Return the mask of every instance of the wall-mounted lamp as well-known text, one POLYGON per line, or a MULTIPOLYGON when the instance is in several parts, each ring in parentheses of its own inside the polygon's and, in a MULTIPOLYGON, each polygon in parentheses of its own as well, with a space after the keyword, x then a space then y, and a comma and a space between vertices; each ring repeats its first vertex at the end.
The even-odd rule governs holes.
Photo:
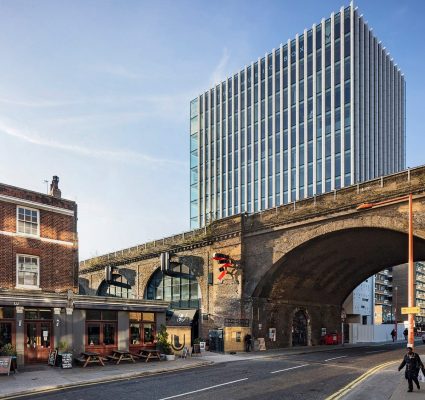
POLYGON ((60 323, 60 320, 58 319, 56 319, 56 327, 58 327, 60 323))
POLYGON ((18 326, 21 327, 22 325, 22 320, 18 320, 18 326))

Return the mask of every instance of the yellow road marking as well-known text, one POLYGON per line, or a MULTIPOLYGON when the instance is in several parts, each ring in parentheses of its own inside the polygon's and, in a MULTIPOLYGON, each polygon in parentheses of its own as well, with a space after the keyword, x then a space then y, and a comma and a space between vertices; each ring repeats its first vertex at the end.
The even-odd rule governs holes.
POLYGON ((367 371, 362 375, 341 389, 324 400, 337 400, 342 398, 342 396, 346 395, 349 391, 353 389, 366 379, 378 371, 390 365, 399 362, 397 361, 392 361, 381 364, 367 371))

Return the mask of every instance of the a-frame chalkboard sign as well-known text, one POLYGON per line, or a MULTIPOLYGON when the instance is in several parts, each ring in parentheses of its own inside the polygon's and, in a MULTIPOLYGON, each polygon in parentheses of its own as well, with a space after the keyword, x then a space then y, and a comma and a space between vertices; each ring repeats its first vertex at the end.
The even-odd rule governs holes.
POLYGON ((9 375, 10 373, 11 366, 12 362, 12 357, 8 356, 1 356, 0 359, 0 374, 5 374, 9 375))
POLYGON ((49 352, 48 361, 48 365, 52 366, 56 366, 55 365, 57 354, 57 350, 50 350, 49 352))

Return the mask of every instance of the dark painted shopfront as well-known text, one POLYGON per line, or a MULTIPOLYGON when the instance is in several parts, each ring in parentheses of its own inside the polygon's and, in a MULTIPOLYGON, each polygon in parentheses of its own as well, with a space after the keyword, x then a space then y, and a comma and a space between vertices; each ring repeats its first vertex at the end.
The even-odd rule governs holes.
POLYGON ((111 354, 114 349, 136 351, 143 347, 155 347, 155 338, 161 324, 165 324, 165 314, 169 303, 161 301, 154 301, 106 298, 91 296, 81 296, 70 293, 66 295, 60 294, 43 294, 37 293, 27 294, 8 293, 0 290, 0 348, 9 343, 16 347, 19 364, 47 362, 49 351, 57 347, 61 341, 77 356, 84 351, 95 351, 105 355, 111 354))

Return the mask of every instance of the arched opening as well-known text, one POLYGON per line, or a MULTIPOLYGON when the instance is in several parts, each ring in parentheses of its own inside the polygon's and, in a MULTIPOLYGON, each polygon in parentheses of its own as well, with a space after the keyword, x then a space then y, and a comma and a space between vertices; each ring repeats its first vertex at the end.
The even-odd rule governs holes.
POLYGON ((292 346, 306 346, 308 343, 308 319, 306 313, 302 308, 297 311, 295 311, 292 322, 292 346))
POLYGON ((153 274, 147 284, 144 296, 145 299, 165 300, 170 302, 170 308, 167 312, 167 329, 170 333, 172 342, 175 343, 175 350, 178 350, 178 343, 185 341, 189 343, 199 336, 199 320, 201 301, 201 291, 196 277, 187 265, 173 263, 170 270, 165 273, 158 268, 153 274))
MULTIPOLYGON (((266 329, 277 328, 278 335, 276 343, 270 343, 271 346, 291 346, 291 343, 305 342, 305 335, 294 331, 294 337, 292 329, 303 332, 305 323, 302 313, 293 312, 294 310, 308 307, 311 331, 311 344, 320 344, 321 332, 341 332, 341 306, 349 294, 362 282, 386 268, 404 263, 407 257, 407 234, 395 230, 378 228, 351 228, 328 233, 307 241, 286 253, 263 273, 253 293, 248 295, 255 299, 254 309, 267 309, 279 316, 271 320, 268 312, 253 313, 254 316, 260 315, 258 321, 253 321, 254 328, 258 325, 266 329)), ((423 260, 425 256, 425 239, 414 237, 414 260, 423 260)), ((263 335, 260 330, 255 335, 263 335)), ((274 252, 274 248, 270 248, 270 253, 274 252)), ((307 345, 310 343, 307 334, 307 345)))
POLYGON ((200 307, 201 292, 196 278, 190 271, 189 267, 179 264, 174 266, 173 265, 173 270, 166 274, 159 269, 154 272, 147 284, 144 297, 146 299, 152 299, 169 301, 172 308, 181 309, 199 309, 200 307))
POLYGON ((130 298, 134 298, 134 297, 131 285, 128 282, 127 278, 123 275, 114 273, 112 276, 112 280, 108 282, 105 280, 102 281, 98 288, 96 295, 100 296, 109 297, 130 298))

